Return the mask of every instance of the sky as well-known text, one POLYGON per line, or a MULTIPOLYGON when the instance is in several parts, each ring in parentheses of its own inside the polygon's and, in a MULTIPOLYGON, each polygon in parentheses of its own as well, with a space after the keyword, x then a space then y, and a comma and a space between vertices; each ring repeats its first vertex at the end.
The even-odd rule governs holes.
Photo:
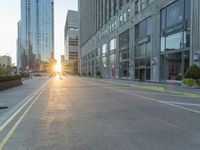
MULTIPOLYGON (((0 0, 0 55, 8 55, 12 57, 13 63, 16 63, 16 56, 17 42, 16 44, 17 36, 17 22, 19 21, 20 17, 20 0, 0 0)), ((58 59, 60 55, 64 53, 64 27, 66 19, 68 9, 77 10, 78 8, 78 0, 54 0, 54 4, 55 8, 54 12, 55 16, 55 31, 54 29, 55 35, 55 57, 58 59)))

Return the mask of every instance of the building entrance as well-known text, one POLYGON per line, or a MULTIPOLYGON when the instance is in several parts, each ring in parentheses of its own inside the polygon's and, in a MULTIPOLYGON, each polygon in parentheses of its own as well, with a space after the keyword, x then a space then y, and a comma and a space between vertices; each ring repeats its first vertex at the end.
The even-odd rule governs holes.
POLYGON ((146 80, 145 77, 145 69, 140 69, 139 72, 139 80, 141 81, 145 81, 146 80))

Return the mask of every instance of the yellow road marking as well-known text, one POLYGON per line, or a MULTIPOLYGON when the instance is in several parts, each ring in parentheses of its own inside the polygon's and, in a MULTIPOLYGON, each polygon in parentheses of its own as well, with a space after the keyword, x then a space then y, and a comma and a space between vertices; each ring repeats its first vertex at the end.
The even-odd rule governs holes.
POLYGON ((34 100, 22 115, 17 122, 16 122, 8 133, 0 144, 0 150, 2 150, 5 145, 10 138, 13 134, 16 129, 23 119, 32 107, 34 104, 38 99, 41 95, 43 93, 44 89, 42 89, 34 100))
POLYGON ((43 88, 47 85, 48 81, 38 90, 38 91, 33 94, 35 95, 33 95, 28 99, 30 100, 26 100, 28 101, 22 105, 13 115, 9 117, 10 118, 6 120, 0 127, 0 132, 14 119, 25 106, 39 93, 42 89, 43 88))
POLYGON ((0 132, 15 118, 20 111, 21 113, 22 108, 23 109, 32 99, 33 101, 29 106, 18 120, 13 126, 5 137, 0 144, 0 150, 2 150, 5 145, 13 134, 16 129, 26 115, 34 104, 38 99, 41 95, 45 89, 44 87, 48 84, 49 80, 33 95, 34 96, 30 96, 32 97, 23 105, 7 120, 0 128, 0 132), (33 99, 34 97, 34 101, 33 99))

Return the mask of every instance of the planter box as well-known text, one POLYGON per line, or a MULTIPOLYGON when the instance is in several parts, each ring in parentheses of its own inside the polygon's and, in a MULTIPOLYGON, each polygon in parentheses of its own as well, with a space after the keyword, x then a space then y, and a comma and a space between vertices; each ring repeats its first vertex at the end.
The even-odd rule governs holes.
POLYGON ((4 90, 17 86, 22 85, 22 83, 21 79, 17 79, 17 80, 6 81, 4 82, 0 82, 0 91, 4 90))

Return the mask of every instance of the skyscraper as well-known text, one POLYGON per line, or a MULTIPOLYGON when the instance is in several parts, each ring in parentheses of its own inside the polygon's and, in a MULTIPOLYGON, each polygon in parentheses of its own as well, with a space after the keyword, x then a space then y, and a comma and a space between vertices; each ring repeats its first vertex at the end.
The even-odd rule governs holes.
POLYGON ((18 68, 22 68, 20 69, 23 70, 29 69, 34 71, 35 70, 41 69, 41 64, 48 62, 49 62, 50 59, 54 57, 54 0, 21 0, 21 19, 18 24, 18 56, 18 68))
POLYGON ((78 12, 73 10, 68 10, 67 17, 65 25, 65 35, 64 39, 65 43, 65 55, 67 62, 68 66, 70 66, 68 71, 71 73, 77 73, 78 71, 78 33, 79 35, 78 28, 78 12))

